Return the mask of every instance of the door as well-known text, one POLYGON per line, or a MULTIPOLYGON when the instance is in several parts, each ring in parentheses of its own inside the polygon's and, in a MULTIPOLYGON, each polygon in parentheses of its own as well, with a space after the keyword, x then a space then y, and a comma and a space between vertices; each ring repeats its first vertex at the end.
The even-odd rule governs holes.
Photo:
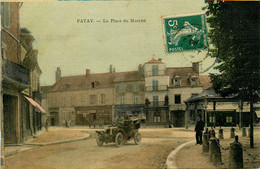
POLYGON ((4 125, 4 143, 17 143, 16 129, 17 127, 17 116, 18 98, 14 96, 8 95, 3 95, 3 107, 4 125))

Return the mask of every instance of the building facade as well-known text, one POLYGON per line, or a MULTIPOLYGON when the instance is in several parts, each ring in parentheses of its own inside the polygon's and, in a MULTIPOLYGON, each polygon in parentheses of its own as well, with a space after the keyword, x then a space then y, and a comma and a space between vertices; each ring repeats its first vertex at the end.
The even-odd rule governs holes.
POLYGON ((143 68, 145 80, 145 94, 146 102, 145 106, 146 116, 146 120, 147 124, 164 124, 169 122, 169 104, 167 103, 168 91, 169 81, 169 77, 166 70, 166 64, 160 59, 156 59, 152 58, 152 59, 144 63, 143 68))
POLYGON ((40 84, 38 83, 38 90, 32 88, 33 82, 32 74, 37 73, 38 79, 41 73, 39 66, 30 69, 33 65, 29 56, 30 54, 30 49, 33 51, 32 54, 35 58, 35 64, 37 64, 37 52, 32 47, 32 42, 34 39, 31 34, 27 31, 26 36, 31 38, 25 40, 24 36, 24 32, 20 30, 20 10, 22 3, 14 2, 10 3, 6 2, 1 2, 1 48, 2 70, 2 87, 3 115, 2 113, 3 120, 2 135, 4 138, 4 144, 19 144, 24 142, 27 138, 32 136, 37 130, 33 126, 33 112, 30 110, 36 107, 42 111, 40 104, 32 99, 36 91, 38 91, 40 84), (33 103, 35 107, 31 107, 33 103))
POLYGON ((57 67, 56 76, 57 82, 51 87, 48 93, 48 110, 50 114, 50 121, 51 125, 65 125, 67 121, 71 125, 86 125, 91 124, 94 122, 101 122, 107 124, 112 122, 113 97, 114 93, 113 86, 113 73, 107 73, 91 74, 89 69, 86 69, 86 75, 77 76, 61 77, 61 69, 57 67))
POLYGON ((166 63, 159 59, 153 58, 143 64, 138 66, 138 70, 134 71, 117 72, 111 65, 108 73, 91 73, 88 68, 85 75, 75 76, 61 77, 61 69, 57 67, 56 74, 56 80, 55 85, 51 86, 47 94, 48 106, 48 111, 50 114, 50 119, 51 125, 65 125, 66 121, 69 121, 71 125, 87 125, 96 122, 100 122, 105 124, 109 124, 115 121, 119 118, 125 115, 138 116, 145 120, 147 124, 154 124, 165 125, 171 124, 176 127, 180 127, 185 125, 185 118, 186 106, 184 101, 193 96, 202 92, 204 87, 209 84, 199 75, 199 64, 195 63, 190 67, 166 67, 166 63))
POLYGON ((145 115, 144 109, 145 97, 145 84, 144 77, 141 71, 140 70, 138 71, 120 72, 115 74, 113 81, 114 83, 114 119, 120 118, 127 114, 133 116, 137 116, 144 119, 145 115))

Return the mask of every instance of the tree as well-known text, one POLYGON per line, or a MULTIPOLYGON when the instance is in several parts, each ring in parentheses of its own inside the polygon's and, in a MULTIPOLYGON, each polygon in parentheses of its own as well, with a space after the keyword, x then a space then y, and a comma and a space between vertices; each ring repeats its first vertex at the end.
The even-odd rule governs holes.
POLYGON ((218 2, 209 1, 204 9, 206 11, 207 21, 210 27, 209 34, 210 43, 213 44, 213 49, 210 50, 211 57, 216 58, 218 64, 214 67, 221 73, 210 75, 213 86, 216 92, 221 94, 224 97, 232 95, 243 101, 250 103, 251 120, 250 129, 250 147, 254 148, 253 139, 253 115, 254 117, 253 103, 259 99, 260 81, 260 72, 259 45, 260 28, 259 17, 260 7, 259 2, 228 2, 216 1, 218 2))

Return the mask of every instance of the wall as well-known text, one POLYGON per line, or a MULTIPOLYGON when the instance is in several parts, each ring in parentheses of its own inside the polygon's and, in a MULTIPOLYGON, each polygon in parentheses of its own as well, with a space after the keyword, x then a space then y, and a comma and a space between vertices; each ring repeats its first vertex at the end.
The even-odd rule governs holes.
POLYGON ((131 82, 117 83, 115 85, 115 95, 114 99, 115 99, 114 103, 118 105, 119 104, 121 104, 120 97, 121 96, 125 96, 125 104, 133 104, 133 96, 138 96, 138 104, 144 104, 145 102, 144 82, 145 81, 133 81, 135 82, 131 82), (118 89, 120 84, 124 84, 125 87, 125 91, 123 92, 119 92, 118 89), (139 86, 137 91, 132 91, 132 84, 134 83, 139 85, 137 86, 139 86))

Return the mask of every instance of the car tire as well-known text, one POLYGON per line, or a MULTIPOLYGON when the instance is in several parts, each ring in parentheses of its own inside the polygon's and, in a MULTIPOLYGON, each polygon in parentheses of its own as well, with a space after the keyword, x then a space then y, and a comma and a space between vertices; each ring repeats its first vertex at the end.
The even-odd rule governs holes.
POLYGON ((140 144, 141 140, 141 135, 138 131, 137 133, 135 133, 134 137, 134 141, 136 145, 140 144))
POLYGON ((98 146, 102 146, 104 142, 101 134, 98 134, 97 138, 96 136, 96 141, 98 146))
POLYGON ((123 134, 121 133, 117 133, 115 140, 116 145, 117 147, 121 147, 123 145, 124 139, 123 134))

